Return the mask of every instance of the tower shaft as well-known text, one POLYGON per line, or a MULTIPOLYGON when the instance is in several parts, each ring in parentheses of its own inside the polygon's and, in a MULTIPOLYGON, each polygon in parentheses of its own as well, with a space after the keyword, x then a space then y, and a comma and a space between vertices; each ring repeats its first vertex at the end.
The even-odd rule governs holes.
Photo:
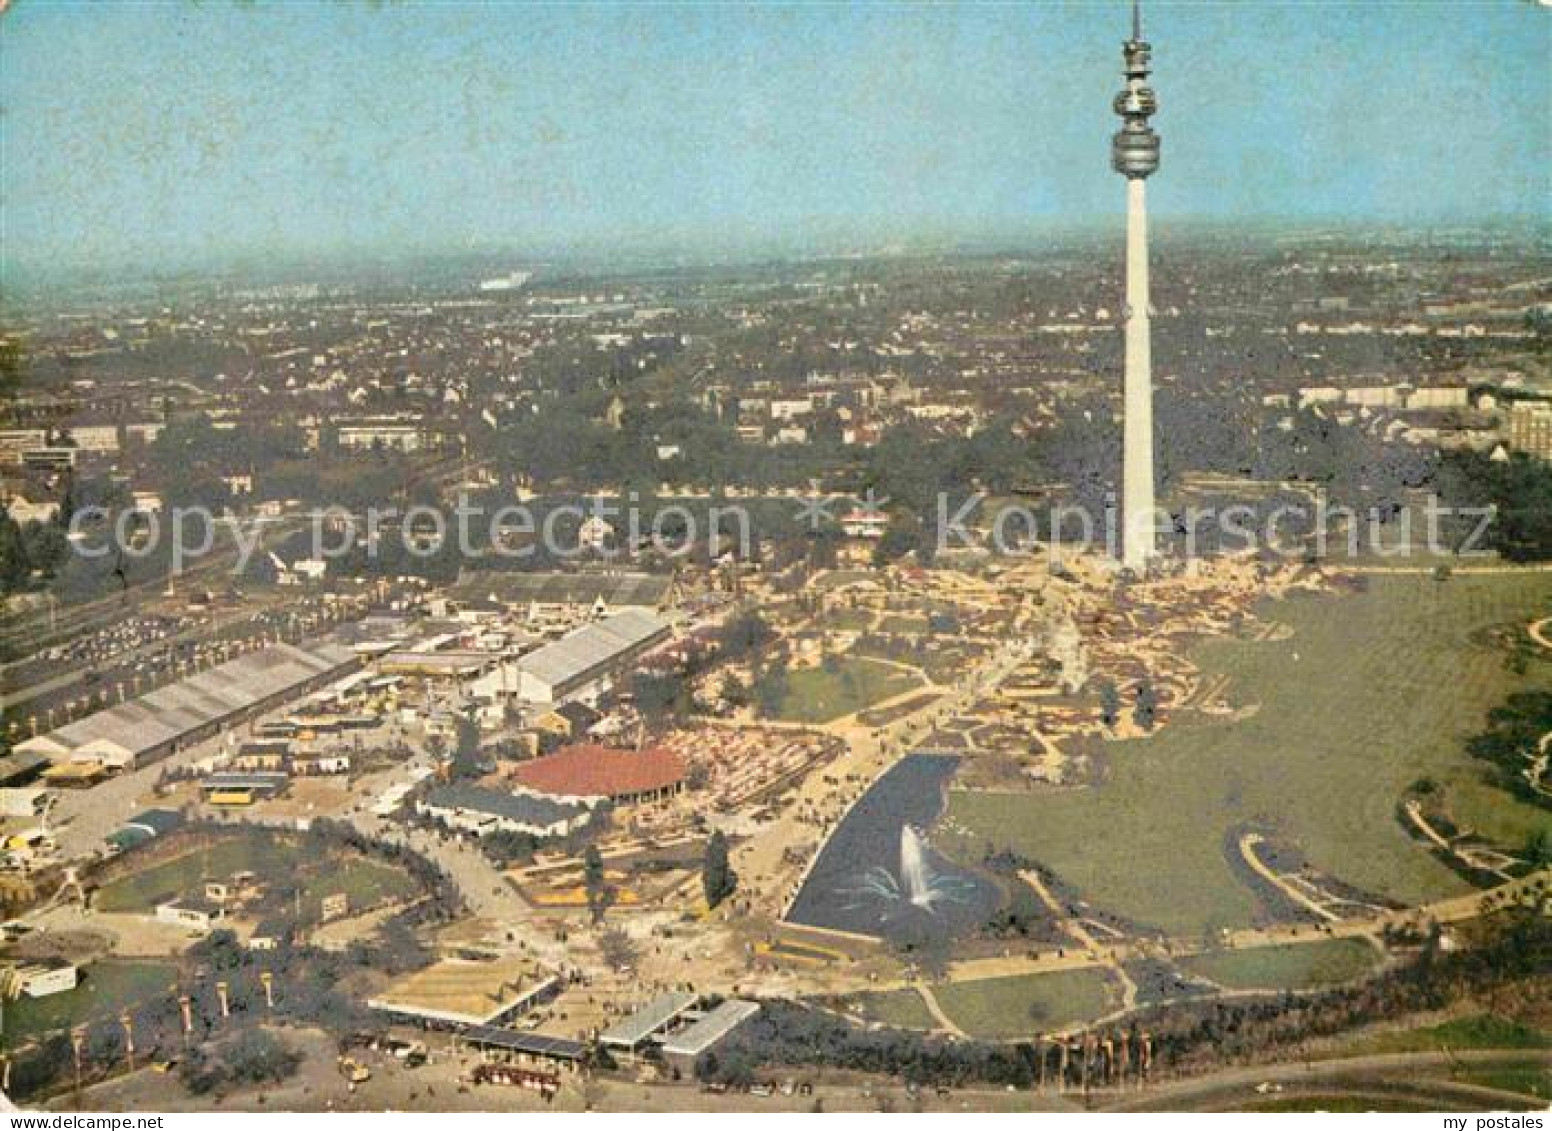
POLYGON ((1151 359, 1151 342, 1146 181, 1140 177, 1127 180, 1126 312, 1125 329, 1122 536, 1122 564, 1140 572, 1156 552, 1154 527, 1155 497, 1151 359))
POLYGON ((1134 1, 1132 38, 1123 44, 1123 74, 1126 84, 1113 103, 1123 125, 1112 139, 1112 165, 1127 181, 1127 242, 1126 246, 1123 471, 1122 510, 1122 564, 1141 572, 1155 553, 1155 492, 1148 240, 1145 179, 1159 168, 1160 142, 1149 121, 1157 109, 1157 98, 1146 82, 1151 68, 1151 46, 1142 38, 1140 10, 1134 1))

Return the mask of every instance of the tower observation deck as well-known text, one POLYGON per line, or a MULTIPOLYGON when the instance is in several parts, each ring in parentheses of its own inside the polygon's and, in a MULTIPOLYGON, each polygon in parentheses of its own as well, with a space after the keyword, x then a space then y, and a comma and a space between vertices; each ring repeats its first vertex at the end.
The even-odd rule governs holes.
POLYGON ((1113 109, 1122 119, 1122 126, 1112 139, 1112 165, 1116 171, 1129 179, 1144 179, 1158 170, 1160 159, 1160 140, 1148 121, 1158 108, 1156 95, 1147 82, 1151 66, 1151 45, 1142 39, 1140 10, 1134 2, 1132 38, 1123 44, 1123 74, 1127 86, 1114 98, 1113 109))

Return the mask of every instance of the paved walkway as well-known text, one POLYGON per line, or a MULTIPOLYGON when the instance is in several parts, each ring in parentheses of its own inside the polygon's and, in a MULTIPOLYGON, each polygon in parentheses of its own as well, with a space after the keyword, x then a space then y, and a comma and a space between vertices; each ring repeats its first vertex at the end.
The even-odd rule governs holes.
POLYGON ((1302 891, 1264 863, 1254 849, 1265 840, 1259 833, 1246 833, 1238 839, 1238 850, 1245 863, 1258 875, 1272 885, 1288 899, 1321 919, 1328 921, 1338 921, 1340 916, 1302 891))
POLYGON ((929 1012, 942 1030, 958 1037, 964 1038, 969 1036, 947 1014, 942 1007, 930 985, 920 985, 917 989, 929 1012))
MULTIPOLYGON (((1552 789, 1544 783, 1549 764, 1552 760, 1552 731, 1549 731, 1540 738, 1537 756, 1532 762, 1527 774, 1530 785, 1536 791, 1547 796, 1552 796, 1552 789)), ((1544 648, 1552 651, 1552 636, 1549 636, 1549 628, 1552 628, 1552 616, 1528 625, 1527 632, 1532 640, 1544 648)))
POLYGON ((1067 910, 1048 888, 1038 873, 1031 871, 1020 871, 1020 878, 1031 887, 1056 918, 1059 926, 1083 948, 1084 952, 1112 974, 1122 987, 1122 999, 1121 1012, 1128 1012, 1136 1006, 1137 986, 1116 956, 1115 948, 1106 951, 1094 937, 1081 920, 1068 914, 1067 910))

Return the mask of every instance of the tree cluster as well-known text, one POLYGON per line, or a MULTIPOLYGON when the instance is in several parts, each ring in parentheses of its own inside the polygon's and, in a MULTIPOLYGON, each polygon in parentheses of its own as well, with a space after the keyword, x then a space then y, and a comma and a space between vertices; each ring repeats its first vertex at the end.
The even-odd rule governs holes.
POLYGON ((721 830, 716 830, 711 833, 706 846, 702 872, 703 891, 709 908, 714 908, 733 893, 737 886, 737 876, 731 865, 727 838, 721 830))

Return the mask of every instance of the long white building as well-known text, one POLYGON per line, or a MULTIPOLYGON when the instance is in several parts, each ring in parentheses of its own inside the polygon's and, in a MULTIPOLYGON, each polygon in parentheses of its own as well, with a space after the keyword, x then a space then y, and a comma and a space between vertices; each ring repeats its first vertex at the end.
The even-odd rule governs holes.
POLYGON ((557 705, 573 701, 595 702, 631 662, 669 636, 669 626, 661 617, 639 610, 627 610, 583 627, 521 658, 516 665, 518 698, 532 704, 557 705))
POLYGON ((17 744, 17 752, 41 754, 54 762, 97 762, 109 768, 133 768, 187 746, 245 719, 323 686, 359 665, 361 657, 346 647, 318 642, 310 645, 278 644, 229 661, 139 697, 105 709, 17 744))

